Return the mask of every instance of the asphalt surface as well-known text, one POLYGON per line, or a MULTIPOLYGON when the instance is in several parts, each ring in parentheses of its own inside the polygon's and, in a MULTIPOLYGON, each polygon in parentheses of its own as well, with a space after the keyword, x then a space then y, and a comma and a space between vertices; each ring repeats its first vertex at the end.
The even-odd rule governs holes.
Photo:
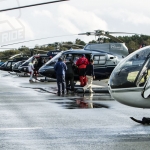
MULTIPOLYGON (((29 83, 29 77, 18 77, 15 75, 11 75, 6 72, 0 71, 0 149, 3 150, 111 150, 150 150, 150 126, 138 124, 130 119, 131 115, 132 116, 140 120, 143 116, 150 117, 150 110, 129 107, 121 104, 112 99, 109 93, 96 93, 92 94, 86 93, 83 97, 83 93, 65 95, 63 96, 57 96, 56 94, 57 87, 55 82, 41 82, 29 83)), ((104 80, 105 81, 94 81, 94 84, 101 86, 106 86, 108 81, 104 80)))

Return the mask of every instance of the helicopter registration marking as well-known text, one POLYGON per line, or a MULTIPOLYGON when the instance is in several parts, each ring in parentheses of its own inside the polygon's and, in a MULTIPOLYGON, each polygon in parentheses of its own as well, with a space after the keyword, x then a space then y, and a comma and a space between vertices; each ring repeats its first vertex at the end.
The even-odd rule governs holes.
POLYGON ((117 49, 122 50, 124 49, 120 46, 118 46, 114 44, 113 44, 109 47, 112 49, 117 49))

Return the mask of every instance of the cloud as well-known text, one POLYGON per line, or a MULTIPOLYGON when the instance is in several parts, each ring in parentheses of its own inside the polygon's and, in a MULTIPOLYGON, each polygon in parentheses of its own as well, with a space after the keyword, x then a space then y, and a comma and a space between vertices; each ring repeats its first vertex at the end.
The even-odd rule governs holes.
MULTIPOLYGON (((101 15, 107 14, 105 15, 108 16, 111 18, 117 19, 121 21, 119 22, 126 23, 130 23, 134 25, 149 25, 150 23, 150 19, 147 13, 143 13, 140 11, 138 11, 130 9, 124 8, 114 9, 113 7, 109 7, 109 9, 108 7, 106 11, 106 9, 102 9, 100 13, 101 13, 101 15), (107 12, 111 12, 112 13, 107 13, 107 12)), ((97 11, 98 13, 98 10, 97 11)))
POLYGON ((66 4, 61 4, 63 5, 59 5, 59 8, 58 6, 57 10, 54 15, 48 10, 35 10, 33 14, 33 15, 38 17, 42 19, 41 17, 48 17, 49 21, 47 22, 51 22, 56 25, 57 25, 56 29, 57 27, 61 32, 61 30, 67 33, 75 34, 77 33, 91 31, 98 29, 101 29, 106 30, 107 28, 107 23, 99 17, 97 16, 92 12, 84 11, 76 8, 70 5, 66 4))
POLYGON ((61 24, 61 27, 67 31, 73 33, 77 32, 75 31, 83 32, 92 31, 97 29, 101 29, 106 30, 107 28, 107 23, 95 14, 92 12, 84 11, 76 8, 67 4, 64 4, 59 6, 58 11, 59 24, 61 24), (75 30, 70 30, 71 28, 75 30))
POLYGON ((35 10, 33 14, 35 16, 44 16, 48 17, 52 19, 53 17, 52 13, 51 12, 47 10, 43 10, 39 11, 40 10, 35 10))

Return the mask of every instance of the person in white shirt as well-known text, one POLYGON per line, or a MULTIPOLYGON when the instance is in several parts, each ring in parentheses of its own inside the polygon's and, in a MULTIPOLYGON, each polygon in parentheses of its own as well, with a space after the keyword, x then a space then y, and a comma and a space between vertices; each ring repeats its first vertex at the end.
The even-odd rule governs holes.
POLYGON ((29 82, 33 82, 34 67, 33 60, 29 63, 28 68, 28 70, 30 74, 30 77, 29 82))

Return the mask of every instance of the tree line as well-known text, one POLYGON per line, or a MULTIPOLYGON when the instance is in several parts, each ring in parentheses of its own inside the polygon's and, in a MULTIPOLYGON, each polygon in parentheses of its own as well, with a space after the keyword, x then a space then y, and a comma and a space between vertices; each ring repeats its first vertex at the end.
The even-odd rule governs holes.
MULTIPOLYGON (((58 49, 61 50, 67 50, 71 48, 76 49, 81 49, 81 47, 82 46, 85 46, 86 44, 85 42, 79 39, 76 39, 75 42, 67 41, 69 42, 62 42, 61 44, 56 42, 57 43, 49 44, 41 46, 36 45, 33 50, 28 47, 24 46, 24 45, 17 49, 14 49, 2 51, 0 53, 0 60, 4 61, 9 59, 13 55, 21 53, 30 56, 31 54, 31 50, 35 53, 33 54, 38 54, 47 53, 49 51, 58 49), (80 46, 77 45, 82 45, 80 46), (42 51, 37 51, 40 50, 42 51)), ((131 36, 118 36, 117 38, 121 40, 125 43, 128 48, 129 52, 131 53, 136 50, 140 48, 141 45, 146 45, 144 46, 150 45, 150 36, 142 35, 135 35, 131 36)), ((111 39, 107 38, 103 38, 103 42, 106 43, 113 43, 115 42, 111 39)), ((88 43, 97 43, 97 41, 93 40, 88 43)))

